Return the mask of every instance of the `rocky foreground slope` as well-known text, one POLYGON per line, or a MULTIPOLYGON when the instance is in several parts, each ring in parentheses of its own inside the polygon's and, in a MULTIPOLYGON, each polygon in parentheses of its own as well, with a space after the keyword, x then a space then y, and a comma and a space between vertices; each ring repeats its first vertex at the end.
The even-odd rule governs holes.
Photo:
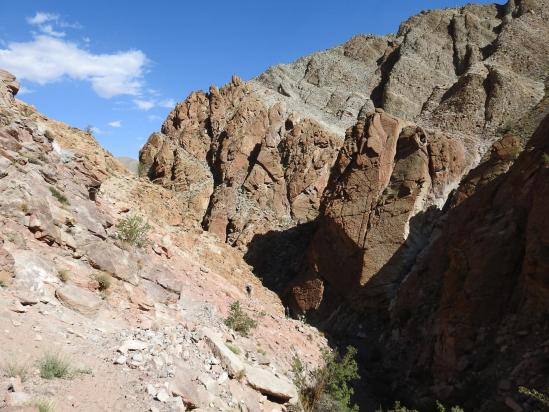
POLYGON ((263 287, 237 252, 210 234, 198 230, 183 232, 182 195, 134 177, 88 134, 42 116, 35 109, 14 99, 19 83, 3 70, 0 76, 0 263, 0 409, 10 411, 42 401, 52 402, 55 411, 79 410, 176 411, 191 409, 213 411, 283 411, 298 396, 288 371, 295 353, 311 368, 319 364, 320 349, 326 346, 326 339, 314 328, 286 317, 279 297, 263 287), (117 224, 130 216, 142 216, 151 226, 143 249, 122 242, 117 234, 117 224), (223 324, 230 304, 237 300, 259 326, 248 337, 240 336, 223 324), (45 379, 37 366, 47 352, 59 355, 70 363, 71 379, 45 379))
POLYGON ((436 399, 457 401, 474 410, 527 410, 530 406, 516 393, 519 384, 544 389, 549 384, 545 367, 522 367, 530 361, 543 366, 547 358, 548 273, 544 265, 547 248, 535 207, 546 178, 543 162, 547 129, 543 123, 530 141, 530 137, 547 113, 547 76, 549 72, 549 4, 544 0, 522 0, 500 5, 469 5, 461 8, 422 12, 403 23, 397 34, 383 37, 358 35, 341 46, 274 67, 247 83, 235 76, 227 86, 193 93, 170 113, 159 132, 152 135, 139 154, 143 171, 154 183, 183 194, 187 225, 203 228, 240 250, 264 283, 284 297, 295 313, 306 314, 310 319, 341 338, 352 338, 361 349, 363 364, 372 381, 385 383, 376 389, 379 396, 428 407, 436 399), (473 396, 471 389, 483 387, 473 396))

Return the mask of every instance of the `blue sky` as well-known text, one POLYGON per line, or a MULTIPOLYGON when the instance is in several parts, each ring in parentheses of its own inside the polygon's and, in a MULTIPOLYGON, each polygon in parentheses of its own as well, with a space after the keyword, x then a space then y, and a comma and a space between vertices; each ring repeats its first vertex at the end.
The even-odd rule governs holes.
POLYGON ((35 106, 46 115, 77 127, 94 126, 96 139, 115 155, 135 157, 149 135, 158 129, 175 102, 182 100, 192 91, 226 83, 234 72, 245 80, 254 77, 273 64, 290 62, 301 56, 337 45, 360 33, 386 34, 396 31, 401 21, 424 9, 461 6, 467 2, 455 0, 385 0, 381 2, 368 0, 266 1, 134 1, 17 0, 0 2, 0 67, 11 71, 20 78, 23 88, 19 98, 35 106))

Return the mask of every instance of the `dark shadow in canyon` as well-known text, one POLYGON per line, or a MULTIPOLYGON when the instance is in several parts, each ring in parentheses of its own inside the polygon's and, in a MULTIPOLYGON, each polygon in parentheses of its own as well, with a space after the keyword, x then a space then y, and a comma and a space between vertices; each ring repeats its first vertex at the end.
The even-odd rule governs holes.
MULTIPOLYGON (((391 376, 378 371, 385 370, 382 364, 384 348, 380 346, 379 339, 382 334, 390 332, 389 302, 395 295, 402 280, 410 270, 432 234, 436 222, 443 212, 435 207, 411 217, 409 224, 409 235, 406 240, 379 271, 363 286, 359 285, 365 250, 360 248, 343 232, 334 227, 327 231, 319 226, 328 223, 319 219, 281 231, 272 231, 254 236, 244 257, 247 263, 251 265, 255 274, 262 279, 264 285, 278 294, 287 308, 295 307, 289 292, 289 286, 300 278, 314 275, 307 261, 311 242, 321 242, 316 270, 321 273, 331 272, 329 279, 324 281, 325 288, 319 308, 306 314, 307 322, 316 327, 325 334, 331 347, 344 353, 348 344, 358 349, 358 362, 360 366, 361 381, 356 383, 354 401, 364 410, 374 410, 380 405, 389 406, 395 398, 391 388, 391 376), (351 249, 341 251, 352 245, 351 249)), ((292 311, 292 315, 298 315, 297 311, 292 311)))

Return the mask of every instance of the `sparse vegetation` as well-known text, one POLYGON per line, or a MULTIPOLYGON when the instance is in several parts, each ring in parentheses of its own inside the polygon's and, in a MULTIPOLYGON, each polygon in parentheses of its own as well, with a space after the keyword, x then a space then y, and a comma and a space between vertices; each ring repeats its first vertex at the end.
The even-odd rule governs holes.
POLYGON ((239 355, 240 355, 241 351, 240 348, 233 344, 229 342, 226 342, 225 344, 234 354, 239 355))
POLYGON ((103 292, 109 289, 111 285, 112 281, 112 277, 106 273, 102 272, 101 273, 97 273, 94 275, 94 279, 98 282, 99 288, 99 290, 103 292))
POLYGON ((61 281, 61 282, 65 283, 70 279, 70 275, 68 270, 66 269, 62 269, 58 271, 58 277, 61 281))
POLYGON ((151 227, 141 216, 131 216, 120 221, 116 226, 117 232, 117 238, 126 243, 140 248, 145 246, 147 243, 147 236, 151 227))
POLYGON ((543 153, 542 157, 542 161, 543 165, 545 168, 549 168, 549 154, 547 153, 543 153))
POLYGON ((246 373, 245 369, 241 369, 243 370, 239 370, 235 377, 237 379, 235 380, 241 381, 246 377, 246 373))
POLYGON ((22 202, 19 204, 19 208, 23 213, 27 214, 29 211, 29 206, 26 202, 22 202))
POLYGON ((4 280, 0 280, 0 288, 5 288, 6 286, 6 284, 4 280))
POLYGON ((37 399, 32 402, 31 405, 36 407, 37 409, 38 407, 39 412, 54 412, 54 406, 52 401, 45 399, 37 399))
POLYGON ((322 354, 325 365, 312 372, 311 379, 307 379, 305 368, 299 357, 295 355, 293 360, 292 369, 294 376, 294 382, 300 393, 300 398, 301 404, 305 412, 335 411, 342 412, 357 412, 359 408, 351 403, 351 397, 355 391, 349 386, 350 382, 359 378, 358 367, 355 358, 357 352, 355 348, 348 346, 345 355, 341 357, 336 351, 323 350, 322 354))
POLYGON ((50 130, 46 130, 44 134, 44 135, 50 142, 54 140, 54 136, 52 132, 50 130))
MULTIPOLYGON (((414 409, 410 409, 402 405, 401 405, 400 401, 396 401, 393 407, 392 408, 387 410, 386 412, 420 412, 414 409)), ((379 408, 375 411, 378 412, 383 412, 383 408, 379 408)))
POLYGON ((48 353, 43 356, 39 362, 39 366, 40 374, 41 378, 45 379, 62 378, 70 378, 72 375, 72 370, 69 362, 57 354, 52 353, 48 353))
POLYGON ((83 128, 84 132, 90 135, 94 134, 93 133, 94 127, 92 125, 87 125, 84 129, 83 128))
POLYGON ((65 205, 69 205, 70 203, 66 197, 65 195, 55 188, 50 186, 49 189, 53 197, 55 197, 60 203, 65 205))
POLYGON ((518 390, 519 392, 520 393, 536 401, 546 409, 549 409, 549 395, 540 392, 534 389, 530 389, 522 386, 520 386, 518 390))
MULTIPOLYGON (((436 403, 436 408, 438 412, 446 412, 446 408, 442 403, 437 400, 436 403)), ((450 408, 450 412, 464 412, 462 408, 458 406, 453 406, 450 408)))
POLYGON ((19 376, 23 382, 27 379, 29 371, 29 365, 25 363, 14 360, 10 360, 2 367, 4 374, 8 377, 15 377, 19 376))
POLYGON ((144 163, 139 162, 138 165, 138 175, 139 177, 143 176, 147 176, 146 175, 148 171, 147 168, 144 163))
POLYGON ((248 336, 249 332, 253 329, 257 327, 257 322, 248 316, 242 309, 239 301, 236 301, 231 304, 230 308, 229 315, 225 320, 225 324, 232 329, 239 333, 243 336, 248 336))

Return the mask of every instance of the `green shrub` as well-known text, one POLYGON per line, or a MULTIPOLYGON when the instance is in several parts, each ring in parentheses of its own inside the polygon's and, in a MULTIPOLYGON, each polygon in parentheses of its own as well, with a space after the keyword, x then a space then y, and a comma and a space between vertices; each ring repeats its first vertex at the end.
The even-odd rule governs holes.
POLYGON ((292 371, 294 375, 294 383, 299 391, 301 404, 306 412, 332 411, 343 412, 358 412, 358 407, 352 404, 351 400, 354 390, 349 386, 350 382, 359 378, 358 367, 355 358, 357 352, 355 348, 348 346, 344 356, 340 356, 337 352, 323 349, 322 353, 324 365, 313 372, 310 380, 307 379, 304 366, 298 356, 294 356, 292 367, 292 371))
POLYGON ((44 135, 50 142, 54 140, 54 135, 50 130, 46 130, 44 134, 44 135))
POLYGON ((117 232, 117 238, 127 243, 140 248, 147 244, 147 235, 151 227, 148 223, 147 224, 141 216, 131 216, 120 221, 116 226, 117 232))
POLYGON ((522 386, 520 386, 518 392, 528 397, 533 399, 546 408, 549 409, 549 396, 534 389, 530 389, 522 386))
POLYGON ((69 378, 72 374, 72 370, 69 362, 58 355, 53 353, 48 353, 43 356, 39 363, 40 376, 44 379, 63 378, 69 378))
POLYGON ((38 407, 39 412, 54 412, 54 406, 52 401, 45 399, 37 399, 32 402, 31 405, 36 407, 37 409, 38 407))
POLYGON ((4 374, 8 377, 15 377, 19 376, 23 382, 27 379, 29 371, 29 365, 24 363, 19 362, 15 360, 11 360, 6 363, 3 367, 4 374))
POLYGON ((65 283, 70 279, 70 275, 68 270, 66 269, 62 269, 58 271, 58 277, 61 281, 61 282, 65 283))
POLYGON ((231 304, 230 308, 229 315, 225 320, 225 324, 232 329, 239 333, 243 336, 248 336, 249 332, 257 326, 257 322, 251 318, 241 309, 239 301, 236 301, 231 304))
POLYGON ((225 344, 234 354, 239 355, 240 355, 241 351, 240 348, 233 344, 228 342, 225 343, 225 344))
POLYGON ((7 287, 7 286, 4 280, 0 280, 0 288, 4 288, 7 287))
POLYGON ((49 187, 49 189, 53 197, 54 196, 61 204, 67 205, 71 204, 70 203, 64 194, 63 194, 55 188, 53 187, 49 187))
POLYGON ((95 280, 98 282, 100 292, 101 291, 105 291, 109 289, 111 285, 112 281, 112 277, 109 275, 105 273, 98 273, 94 275, 95 280))

